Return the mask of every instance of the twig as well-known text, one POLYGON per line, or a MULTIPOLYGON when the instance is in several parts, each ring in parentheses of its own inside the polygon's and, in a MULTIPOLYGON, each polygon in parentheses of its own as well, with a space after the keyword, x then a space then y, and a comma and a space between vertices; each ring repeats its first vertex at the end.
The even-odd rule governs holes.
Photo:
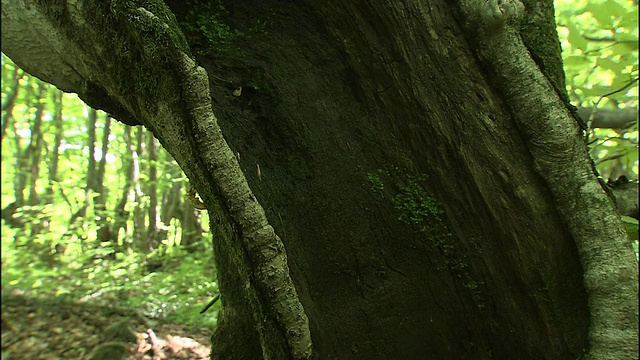
POLYGON ((220 294, 218 294, 200 311, 200 314, 202 314, 204 313, 218 301, 220 297, 220 294))

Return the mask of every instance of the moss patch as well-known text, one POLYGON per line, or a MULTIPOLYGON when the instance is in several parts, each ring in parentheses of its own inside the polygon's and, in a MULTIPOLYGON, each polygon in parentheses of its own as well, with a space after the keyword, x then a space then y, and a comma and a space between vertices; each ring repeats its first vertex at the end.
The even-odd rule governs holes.
MULTIPOLYGON (((397 187, 398 192, 392 199, 394 207, 398 212, 398 220, 415 227, 420 234, 424 236, 429 246, 436 250, 442 255, 444 267, 456 278, 461 282, 462 286, 468 290, 478 309, 482 309, 486 306, 481 288, 484 284, 475 280, 471 277, 468 262, 464 253, 455 242, 456 238, 451 232, 447 223, 446 215, 442 206, 425 188, 425 183, 428 178, 425 174, 406 176, 405 182, 397 187)), ((383 181, 381 177, 384 172, 366 173, 372 187, 372 191, 383 190, 383 181)))
POLYGON ((441 223, 444 212, 435 199, 429 195, 418 182, 426 180, 426 175, 420 175, 408 178, 407 183, 400 187, 400 191, 393 199, 394 206, 399 213, 398 220, 413 225, 419 226, 421 232, 429 231, 433 222, 441 223))
POLYGON ((370 189, 371 191, 380 195, 383 196, 384 184, 380 174, 381 170, 377 171, 379 172, 370 172, 366 174, 368 181, 370 185, 370 189))
POLYGON ((215 50, 221 51, 228 50, 231 45, 242 33, 237 30, 232 29, 226 20, 229 15, 227 10, 224 6, 221 1, 211 1, 191 0, 186 2, 186 6, 189 10, 185 15, 184 19, 180 23, 190 43, 204 51, 215 50))

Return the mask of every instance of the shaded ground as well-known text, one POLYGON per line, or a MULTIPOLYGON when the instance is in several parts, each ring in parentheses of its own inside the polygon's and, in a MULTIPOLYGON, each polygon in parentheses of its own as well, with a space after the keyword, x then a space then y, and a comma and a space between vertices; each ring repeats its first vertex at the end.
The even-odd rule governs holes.
POLYGON ((93 360, 142 359, 208 359, 211 330, 194 331, 179 325, 165 324, 146 318, 135 311, 119 309, 112 306, 68 301, 62 299, 26 296, 21 290, 2 287, 2 359, 89 359, 93 360))

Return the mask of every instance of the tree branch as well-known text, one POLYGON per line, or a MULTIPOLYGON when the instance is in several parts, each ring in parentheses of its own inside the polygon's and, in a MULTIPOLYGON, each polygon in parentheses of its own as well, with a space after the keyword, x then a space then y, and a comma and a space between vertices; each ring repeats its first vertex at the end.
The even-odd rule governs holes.
POLYGON ((580 107, 577 111, 578 115, 583 119, 587 120, 593 116, 590 128, 600 128, 623 129, 633 125, 637 122, 638 112, 635 107, 631 107, 620 109, 595 109, 591 107, 580 107))

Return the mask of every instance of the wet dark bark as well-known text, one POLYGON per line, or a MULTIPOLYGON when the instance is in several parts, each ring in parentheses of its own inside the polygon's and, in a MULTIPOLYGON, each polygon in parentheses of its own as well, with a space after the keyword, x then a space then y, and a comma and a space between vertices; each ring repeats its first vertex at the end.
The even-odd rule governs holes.
MULTIPOLYGON (((576 249, 553 207, 552 198, 532 169, 531 161, 507 113, 482 77, 482 69, 477 68, 446 7, 434 3, 431 15, 421 14, 414 8, 395 5, 369 7, 330 2, 313 7, 313 11, 287 4, 256 2, 226 4, 232 25, 248 33, 261 14, 272 13, 268 34, 253 34, 238 45, 238 50, 199 58, 210 73, 214 107, 231 148, 239 154, 244 172, 289 252, 296 281, 310 320, 316 354, 321 357, 410 358, 426 353, 435 358, 508 357, 534 358, 579 356, 585 345, 588 317, 576 249), (432 198, 445 212, 441 217, 427 212, 432 198), (415 31, 422 23, 406 19, 411 17, 428 19, 429 28, 415 31), (243 94, 235 98, 231 90, 243 85, 243 94)), ((237 310, 231 320, 222 319, 214 340, 216 357, 245 348, 252 322, 237 310)), ((234 280, 232 267, 225 261, 223 245, 218 245, 219 268, 234 280)))
MULTIPOLYGON (((554 209, 551 195, 535 173, 522 141, 497 95, 490 89, 444 3, 431 3, 430 15, 401 4, 385 6, 328 2, 307 7, 271 2, 225 2, 231 26, 251 35, 226 52, 207 53, 198 58, 209 72, 215 110, 231 148, 240 155, 240 163, 269 218, 287 246, 294 278, 310 321, 316 355, 322 358, 414 358, 426 353, 435 358, 530 358, 577 357, 585 346, 588 315, 576 248, 554 209), (257 19, 266 19, 270 26, 265 34, 250 32, 257 19), (242 85, 242 96, 235 97, 232 90, 242 85)), ((260 351, 250 329, 252 320, 239 311, 223 314, 214 341, 213 354, 222 358, 228 353, 257 356, 260 351)), ((223 295, 230 302, 243 303, 224 287, 238 277, 225 258, 223 244, 216 246, 223 295)))

